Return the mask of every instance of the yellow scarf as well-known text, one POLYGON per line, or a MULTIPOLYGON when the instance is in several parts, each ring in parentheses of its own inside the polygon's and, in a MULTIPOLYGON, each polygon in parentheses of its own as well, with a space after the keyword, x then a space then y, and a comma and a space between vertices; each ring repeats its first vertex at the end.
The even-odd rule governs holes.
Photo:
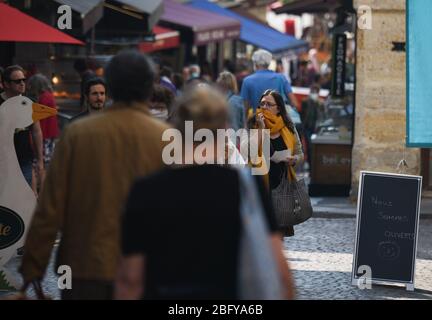
MULTIPOLYGON (((284 122, 282 117, 279 115, 275 115, 268 110, 259 108, 255 111, 259 114, 263 114, 265 124, 267 129, 270 129, 270 134, 272 135, 280 133, 285 144, 289 150, 293 153, 295 149, 296 139, 295 135, 287 128, 284 122)), ((288 171, 288 179, 292 181, 296 179, 295 171, 293 166, 288 166, 289 170, 288 171)))

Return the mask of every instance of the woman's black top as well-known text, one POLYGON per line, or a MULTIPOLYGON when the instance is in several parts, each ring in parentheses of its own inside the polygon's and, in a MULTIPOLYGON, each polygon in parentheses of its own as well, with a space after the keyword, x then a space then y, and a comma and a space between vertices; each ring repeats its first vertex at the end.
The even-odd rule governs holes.
MULTIPOLYGON (((144 285, 145 293, 143 298, 154 299, 235 299, 237 295, 237 267, 240 230, 240 198, 238 173, 232 169, 215 165, 202 165, 165 170, 137 181, 133 187, 129 197, 123 222, 122 245, 123 255, 144 254, 146 260, 144 285)), ((257 178, 259 191, 268 223, 271 232, 276 232, 277 228, 272 205, 261 179, 257 178)))
MULTIPOLYGON (((280 162, 278 163, 271 161, 270 164, 269 176, 270 188, 275 189, 281 182, 283 177, 287 177, 287 162, 280 162)), ((287 147, 284 142, 282 136, 278 136, 280 137, 274 139, 270 139, 271 143, 270 146, 270 156, 274 156, 273 155, 275 151, 282 151, 288 148, 287 147)))

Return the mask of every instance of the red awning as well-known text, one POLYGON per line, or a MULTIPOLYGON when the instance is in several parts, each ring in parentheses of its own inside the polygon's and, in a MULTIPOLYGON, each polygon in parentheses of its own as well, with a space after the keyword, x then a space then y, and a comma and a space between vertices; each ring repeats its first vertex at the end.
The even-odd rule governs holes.
POLYGON ((55 43, 73 44, 84 45, 84 43, 50 26, 45 24, 30 16, 25 14, 18 10, 3 3, 0 3, 0 41, 21 42, 32 42, 55 43))
POLYGON ((174 48, 179 46, 180 42, 179 32, 174 30, 169 29, 158 26, 153 27, 153 32, 155 35, 155 42, 143 42, 139 44, 139 50, 147 53, 165 49, 174 48))

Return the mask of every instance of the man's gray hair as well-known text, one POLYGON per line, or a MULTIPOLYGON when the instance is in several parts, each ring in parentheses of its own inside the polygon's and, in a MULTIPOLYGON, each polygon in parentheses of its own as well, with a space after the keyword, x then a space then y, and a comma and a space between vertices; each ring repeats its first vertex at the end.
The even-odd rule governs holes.
POLYGON ((253 63, 257 66, 268 68, 272 60, 272 55, 269 51, 261 49, 258 50, 253 53, 252 58, 253 63))
POLYGON ((39 95, 42 93, 46 91, 53 92, 53 88, 49 79, 45 76, 43 74, 37 73, 30 77, 27 82, 27 92, 31 97, 35 99, 39 99, 39 95))

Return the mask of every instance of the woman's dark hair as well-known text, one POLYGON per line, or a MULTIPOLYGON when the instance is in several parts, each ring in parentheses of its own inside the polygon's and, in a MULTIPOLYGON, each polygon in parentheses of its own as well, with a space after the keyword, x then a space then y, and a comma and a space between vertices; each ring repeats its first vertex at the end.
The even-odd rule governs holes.
POLYGON ((105 77, 108 89, 114 101, 118 101, 125 102, 129 104, 133 102, 141 102, 148 101, 152 94, 153 84, 155 77, 155 71, 153 63, 147 55, 141 53, 136 50, 127 50, 121 52, 111 59, 105 71, 105 77))
POLYGON ((90 90, 92 86, 99 85, 103 85, 106 91, 106 84, 104 80, 102 78, 98 77, 93 77, 91 78, 85 82, 85 90, 84 92, 87 97, 89 96, 90 90))
MULTIPOLYGON (((284 100, 282 96, 280 95, 278 91, 274 90, 266 90, 260 98, 259 101, 261 102, 262 99, 266 96, 267 96, 271 95, 274 99, 277 105, 279 113, 281 116, 287 128, 293 133, 295 132, 295 126, 292 120, 289 116, 286 109, 284 100)), ((254 116, 253 119, 255 118, 254 116)))

